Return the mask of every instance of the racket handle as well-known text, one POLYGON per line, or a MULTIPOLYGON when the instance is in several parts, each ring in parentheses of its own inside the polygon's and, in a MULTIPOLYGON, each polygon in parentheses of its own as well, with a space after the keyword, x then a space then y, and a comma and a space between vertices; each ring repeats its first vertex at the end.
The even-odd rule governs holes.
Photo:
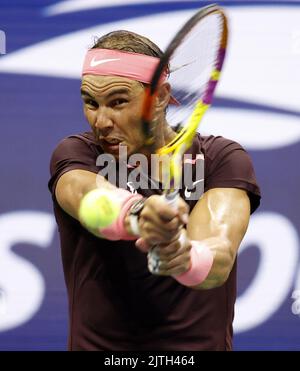
MULTIPOLYGON (((148 268, 151 273, 156 274, 159 272, 159 261, 160 263, 159 257, 156 251, 156 246, 154 246, 148 253, 148 268)), ((179 197, 179 193, 176 189, 174 192, 166 194, 163 196, 166 201, 172 208, 177 209, 178 207, 179 197)), ((186 242, 186 234, 181 232, 179 239, 181 246, 185 244, 186 242)))
POLYGON ((177 209, 179 200, 179 192, 176 190, 171 193, 166 194, 163 196, 167 203, 175 209, 177 209))

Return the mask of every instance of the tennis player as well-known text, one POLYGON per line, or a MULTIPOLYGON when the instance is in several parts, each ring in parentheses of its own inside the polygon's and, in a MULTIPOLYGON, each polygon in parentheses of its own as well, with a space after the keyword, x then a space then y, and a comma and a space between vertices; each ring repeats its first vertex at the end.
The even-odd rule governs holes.
MULTIPOLYGON (((151 151, 145 144, 140 119, 145 86, 150 83, 152 73, 162 52, 152 41, 140 35, 126 31, 115 31, 100 38, 87 54, 83 69, 81 91, 85 116, 90 126, 90 131, 70 136, 60 142, 52 155, 49 188, 52 194, 55 214, 60 236, 63 266, 69 301, 69 350, 232 350, 232 325, 236 295, 236 258, 238 248, 247 229, 250 215, 260 204, 260 192, 249 155, 237 142, 221 137, 196 135, 188 153, 192 176, 199 174, 195 166, 204 165, 204 175, 192 179, 191 187, 181 187, 178 210, 172 207, 163 200, 159 174, 144 173, 150 185, 154 183, 159 187, 140 188, 131 182, 114 184, 101 175, 104 165, 98 161, 103 154, 116 161, 117 176, 121 168, 120 148, 126 148, 128 156, 138 154, 150 157, 151 151), (80 202, 87 193, 99 187, 109 189, 114 198, 118 198, 122 206, 120 214, 115 222, 107 228, 89 230, 78 216, 80 202), (156 275, 148 270, 147 251, 156 245, 159 264, 156 275), (203 193, 193 197, 199 190, 201 185, 203 193)), ((160 144, 168 143, 176 134, 166 120, 166 109, 172 101, 170 84, 164 80, 157 98, 155 117, 161 127, 160 144)), ((137 169, 128 165, 125 170, 129 173, 137 169)))

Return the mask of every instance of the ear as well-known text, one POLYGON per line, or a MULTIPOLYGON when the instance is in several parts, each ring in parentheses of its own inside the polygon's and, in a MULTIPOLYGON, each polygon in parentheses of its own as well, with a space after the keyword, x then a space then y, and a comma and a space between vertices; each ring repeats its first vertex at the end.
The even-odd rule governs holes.
POLYGON ((171 87, 169 83, 167 82, 166 82, 159 86, 156 99, 156 108, 161 110, 164 111, 168 105, 170 100, 171 92, 171 87))

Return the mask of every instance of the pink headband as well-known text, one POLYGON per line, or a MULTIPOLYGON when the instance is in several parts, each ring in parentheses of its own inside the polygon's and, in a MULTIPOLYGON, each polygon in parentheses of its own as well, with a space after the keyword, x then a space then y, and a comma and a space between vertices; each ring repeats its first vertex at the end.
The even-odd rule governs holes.
MULTIPOLYGON (((121 51, 117 50, 101 49, 96 48, 88 50, 85 58, 82 72, 82 76, 87 74, 98 75, 102 75, 106 76, 109 75, 126 77, 133 80, 139 81, 150 85, 153 73, 159 62, 158 58, 141 54, 121 51)), ((164 82, 167 77, 166 71, 162 76, 160 83, 164 82)), ((170 103, 179 104, 175 98, 171 96, 170 103)))

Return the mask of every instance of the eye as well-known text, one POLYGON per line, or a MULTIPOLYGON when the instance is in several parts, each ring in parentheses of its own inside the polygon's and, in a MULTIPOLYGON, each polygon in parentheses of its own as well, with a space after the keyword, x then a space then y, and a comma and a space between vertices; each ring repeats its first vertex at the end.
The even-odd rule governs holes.
POLYGON ((120 107, 120 108, 126 104, 127 102, 128 104, 128 100, 124 98, 117 98, 119 99, 115 99, 110 102, 110 106, 112 107, 116 107, 116 108, 120 107))
POLYGON ((85 106, 86 105, 87 105, 93 108, 97 108, 99 106, 97 102, 92 99, 86 98, 88 99, 84 99, 85 106))

